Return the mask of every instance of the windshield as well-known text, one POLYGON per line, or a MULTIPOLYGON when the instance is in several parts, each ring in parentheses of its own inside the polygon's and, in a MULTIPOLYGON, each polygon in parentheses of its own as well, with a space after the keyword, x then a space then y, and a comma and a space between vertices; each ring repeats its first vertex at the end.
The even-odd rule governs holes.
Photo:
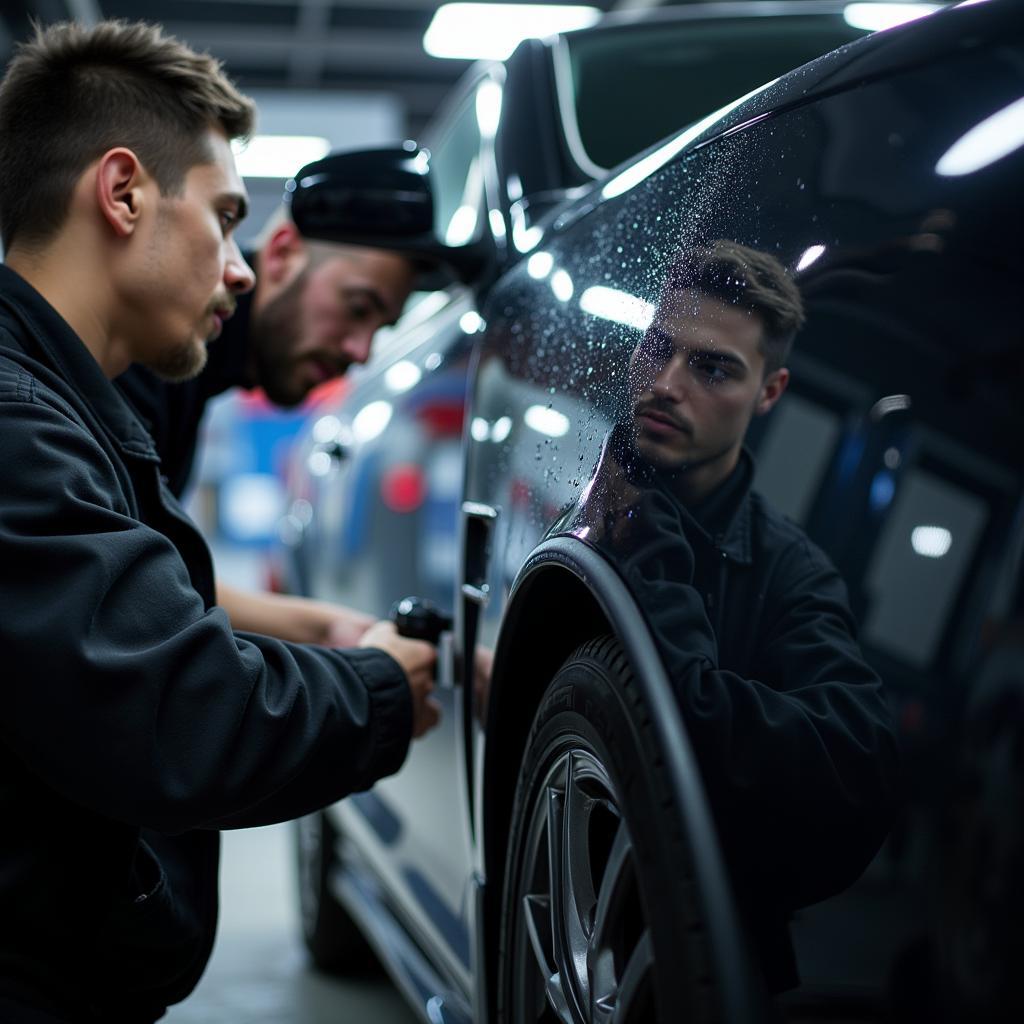
POLYGON ((667 135, 704 116, 750 90, 867 33, 849 25, 838 15, 726 18, 714 21, 665 21, 625 31, 592 32, 567 35, 567 72, 559 83, 567 111, 574 109, 582 153, 576 154, 577 162, 604 170, 613 167, 667 135))

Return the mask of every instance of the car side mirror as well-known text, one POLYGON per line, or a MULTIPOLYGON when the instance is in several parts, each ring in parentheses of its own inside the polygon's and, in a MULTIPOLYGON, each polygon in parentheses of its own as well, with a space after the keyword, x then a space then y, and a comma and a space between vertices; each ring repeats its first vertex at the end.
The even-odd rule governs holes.
POLYGON ((472 283, 485 266, 486 251, 482 245, 450 246, 441 241, 435 232, 433 190, 430 178, 430 153, 409 141, 402 146, 370 150, 333 153, 300 169, 286 184, 285 202, 290 202, 292 219, 304 238, 380 248, 409 254, 443 273, 430 275, 440 287, 445 276, 472 283))

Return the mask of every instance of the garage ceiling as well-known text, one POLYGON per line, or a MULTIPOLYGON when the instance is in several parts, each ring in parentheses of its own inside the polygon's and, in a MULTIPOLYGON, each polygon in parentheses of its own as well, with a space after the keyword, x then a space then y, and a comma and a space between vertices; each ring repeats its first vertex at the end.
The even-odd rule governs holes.
MULTIPOLYGON (((333 90, 355 93, 390 93, 398 97, 406 113, 406 130, 414 138, 469 62, 436 59, 423 52, 422 37, 440 0, 183 0, 4 0, 0 24, 0 58, 5 64, 14 42, 27 34, 31 17, 46 23, 73 17, 88 21, 108 17, 141 18, 161 23, 173 34, 221 59, 237 82, 246 89, 333 90)), ((662 0, 572 0, 607 10, 617 7, 656 6, 662 0)))

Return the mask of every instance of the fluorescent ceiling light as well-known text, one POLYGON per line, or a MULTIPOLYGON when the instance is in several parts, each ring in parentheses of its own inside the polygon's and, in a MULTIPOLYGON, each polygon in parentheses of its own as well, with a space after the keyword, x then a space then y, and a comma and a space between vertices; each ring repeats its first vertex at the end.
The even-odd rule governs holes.
POLYGON ((531 4, 475 3, 449 3, 439 7, 423 38, 424 50, 432 56, 441 58, 505 60, 525 38, 541 37, 590 25, 599 19, 601 11, 593 7, 531 4))
POLYGON ((852 27, 869 31, 885 30, 923 17, 939 9, 942 5, 930 3, 890 3, 860 2, 848 4, 844 9, 844 20, 852 27))
POLYGON ((1024 145, 1024 97, 985 119, 962 136, 942 157, 936 165, 936 172, 943 176, 959 176, 972 173, 993 163, 1024 145))
POLYGON ((327 138, 315 136, 257 135, 245 143, 235 140, 232 144, 237 170, 242 177, 289 178, 304 166, 325 156, 330 151, 330 143, 327 138))
POLYGON ((935 526, 917 526, 912 532, 911 541, 914 552, 924 557, 940 558, 946 555, 950 549, 953 540, 951 532, 946 528, 935 526))

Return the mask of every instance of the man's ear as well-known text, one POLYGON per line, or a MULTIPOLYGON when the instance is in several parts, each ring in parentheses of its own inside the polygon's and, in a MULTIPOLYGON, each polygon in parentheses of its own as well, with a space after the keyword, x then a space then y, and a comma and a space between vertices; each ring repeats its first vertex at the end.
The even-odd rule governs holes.
POLYGON ((788 385, 790 374, 788 368, 781 368, 767 375, 763 381, 757 405, 754 413, 759 416, 768 413, 781 397, 788 385))
POLYGON ((124 148, 108 150, 100 159, 97 169, 95 183, 97 205, 102 216, 118 237, 125 238, 134 233, 142 212, 143 202, 143 186, 147 176, 139 160, 131 150, 124 148))
POLYGON ((307 245, 295 225, 290 221, 285 221, 275 228, 259 252, 259 282, 277 286, 289 283, 303 267, 309 255, 307 245))

